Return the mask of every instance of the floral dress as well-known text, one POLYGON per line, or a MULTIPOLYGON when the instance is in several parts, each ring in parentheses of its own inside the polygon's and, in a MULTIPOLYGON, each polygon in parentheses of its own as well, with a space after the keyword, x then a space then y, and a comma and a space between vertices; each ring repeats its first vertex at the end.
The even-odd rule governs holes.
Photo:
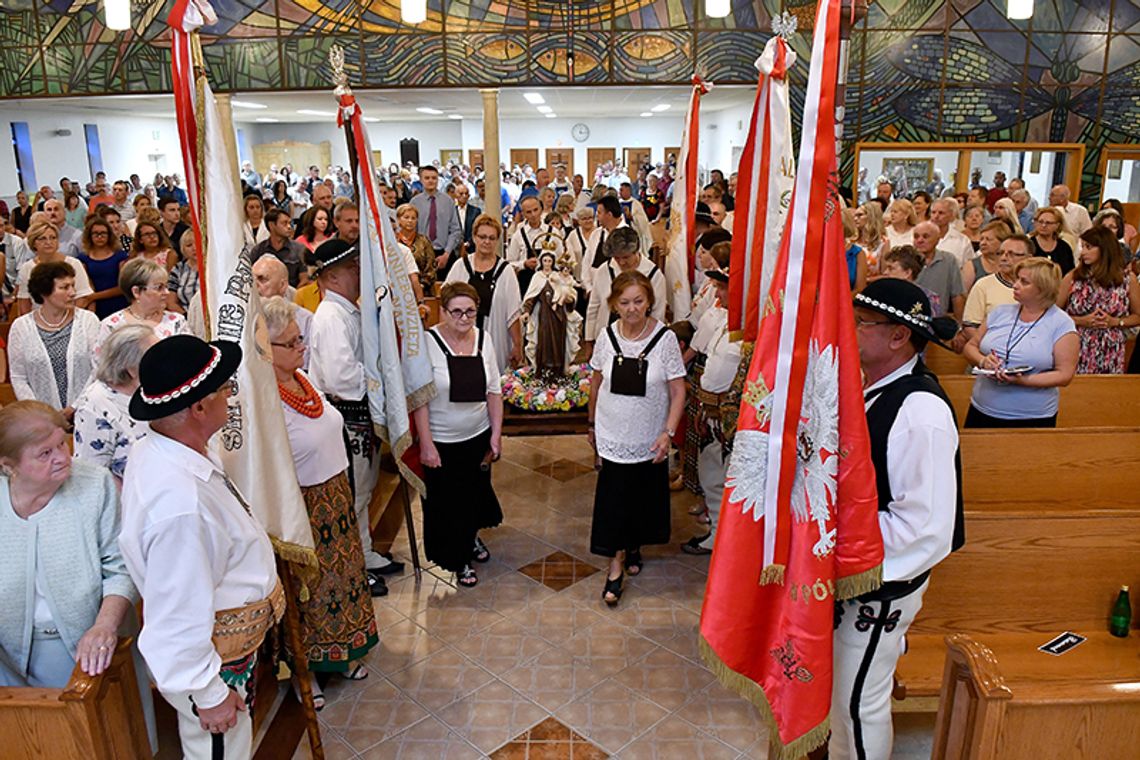
POLYGON ((108 469, 115 477, 122 479, 128 457, 132 444, 147 434, 150 426, 133 420, 128 411, 130 396, 120 392, 100 381, 96 381, 88 385, 75 404, 74 458, 91 461, 108 469))
MULTIPOLYGON (((1124 369, 1126 330, 1116 326, 1107 328, 1078 327, 1080 342, 1080 351, 1077 368, 1077 374, 1122 374, 1124 369)), ((1098 308, 1102 309, 1114 319, 1123 319, 1130 314, 1130 306, 1128 292, 1128 278, 1122 284, 1108 288, 1104 288, 1091 279, 1074 279, 1066 311, 1074 317, 1091 315, 1098 308)))

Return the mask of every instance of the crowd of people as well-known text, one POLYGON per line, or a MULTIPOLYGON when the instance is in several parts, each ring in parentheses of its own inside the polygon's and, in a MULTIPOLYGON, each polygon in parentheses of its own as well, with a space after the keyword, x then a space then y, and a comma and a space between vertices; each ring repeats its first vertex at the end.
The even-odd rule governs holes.
MULTIPOLYGON (((0 410, 0 518, 14 527, 0 532, 11 569, 1 584, 20 605, 0 629, 0 683, 61 687, 78 661, 89 674, 102 671, 140 596, 147 607, 138 649, 159 692, 178 712, 184 751, 194 757, 215 732, 248 746, 246 701, 261 634, 280 616, 283 600, 269 542, 208 444, 223 423, 240 349, 230 342, 205 343, 196 243, 177 174, 143 187, 136 176, 110 184, 101 175, 83 189, 66 179, 2 210, 7 363, 17 403, 0 410)), ((705 497, 693 513, 698 527, 679 549, 698 556, 712 553, 748 352, 728 334, 727 295, 737 179, 712 170, 695 206, 696 250, 663 235, 676 185, 670 163, 627 168, 607 162, 587 178, 554 168, 501 167, 501 216, 484 213, 486 178, 479 166, 391 166, 378 172, 383 201, 424 322, 436 395, 414 410, 426 491, 422 501, 425 555, 464 588, 474 587, 492 549, 480 534, 504 520, 490 470, 503 449, 503 377, 526 364, 551 377, 584 360, 591 377, 587 420, 599 467, 589 548, 609 563, 600 598, 610 607, 621 602, 624 577, 642 572, 642 547, 670 542, 670 492, 687 487, 705 497)), ((1140 294, 1132 254, 1140 239, 1111 200, 1092 218, 1060 185, 1041 204, 999 174, 993 188, 906 192, 885 179, 844 211, 845 256, 856 306, 889 318, 857 322, 860 342, 884 324, 903 331, 880 347, 879 381, 926 377, 920 355, 930 340, 960 352, 979 373, 965 427, 1018 427, 1055 425, 1059 390, 1077 373, 1124 373, 1126 338, 1140 326, 1140 294), (920 316, 908 321, 883 305, 909 299, 920 316)), ((247 161, 241 168, 243 229, 263 310, 290 450, 317 548, 318 570, 298 598, 303 657, 310 672, 365 679, 364 655, 379 641, 370 598, 387 594, 386 579, 405 568, 392 553, 405 513, 389 505, 373 528, 369 512, 383 456, 369 408, 361 320, 360 219, 350 175, 342 169, 271 167, 262 175, 247 161)), ((956 428, 938 406, 940 452, 956 451, 956 428)), ((940 531, 939 547, 903 580, 914 581, 951 548, 940 531)), ((308 684, 319 710, 324 698, 315 675, 308 684)))

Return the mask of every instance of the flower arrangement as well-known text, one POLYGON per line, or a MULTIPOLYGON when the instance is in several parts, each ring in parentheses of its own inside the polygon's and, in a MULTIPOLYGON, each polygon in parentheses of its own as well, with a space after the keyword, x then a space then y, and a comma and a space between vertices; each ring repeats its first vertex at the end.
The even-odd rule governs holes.
POLYGON ((589 400, 591 371, 588 364, 575 365, 563 376, 540 375, 531 367, 525 367, 509 372, 502 377, 502 392, 504 401, 519 409, 542 412, 565 412, 585 407, 589 400))

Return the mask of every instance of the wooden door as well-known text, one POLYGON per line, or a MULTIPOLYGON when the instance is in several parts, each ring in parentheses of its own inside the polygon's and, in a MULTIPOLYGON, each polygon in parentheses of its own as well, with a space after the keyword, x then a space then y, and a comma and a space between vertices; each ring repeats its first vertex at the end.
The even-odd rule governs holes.
POLYGON ((636 176, 638 170, 641 166, 651 163, 652 153, 651 148, 625 148, 623 152, 623 163, 626 169, 626 173, 632 177, 636 176))
POLYGON ((472 149, 468 151, 468 160, 469 166, 473 169, 478 166, 486 168, 484 161, 484 149, 472 149))
POLYGON ((567 169, 567 176, 571 178, 574 174, 574 152, 572 148, 549 148, 545 150, 546 166, 553 180, 554 174, 554 167, 558 164, 564 164, 567 169))
POLYGON ((616 148, 587 148, 587 172, 586 177, 587 185, 592 186, 599 166, 607 162, 613 162, 616 158, 616 148))
POLYGON ((665 147, 665 155, 662 160, 667 164, 670 162, 670 156, 674 164, 680 161, 681 148, 679 147, 665 147))
POLYGON ((539 168, 539 153, 538 149, 510 149, 511 169, 517 166, 521 168, 525 165, 529 165, 534 169, 539 168))
POLYGON ((323 141, 319 144, 283 140, 270 143, 261 144, 253 146, 253 164, 259 171, 266 172, 271 165, 283 166, 290 163, 293 167, 294 172, 303 176, 307 174, 308 166, 315 165, 323 169, 331 164, 331 145, 329 141, 323 141))

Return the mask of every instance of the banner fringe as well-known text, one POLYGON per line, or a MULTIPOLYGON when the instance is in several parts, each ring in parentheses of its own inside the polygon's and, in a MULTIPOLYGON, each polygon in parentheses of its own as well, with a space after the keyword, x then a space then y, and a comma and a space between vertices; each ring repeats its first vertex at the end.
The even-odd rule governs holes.
POLYGON ((438 392, 433 382, 413 391, 406 393, 407 405, 409 413, 427 404, 437 396, 438 392))
POLYGON ((786 745, 779 739, 779 729, 767 697, 760 685, 746 676, 737 672, 721 660, 703 635, 698 635, 698 641, 702 659, 722 685, 738 694, 752 703, 760 713, 768 729, 770 747, 769 760, 799 760, 815 749, 823 745, 830 731, 830 722, 829 718, 786 745))
POLYGON ((374 431, 390 448, 399 472, 406 482, 410 484, 421 497, 426 496, 426 487, 422 480, 403 460, 403 455, 411 446, 413 442, 411 433, 407 432, 396 441, 390 441, 388 427, 374 423, 374 431))
POLYGON ((836 579, 836 589, 835 596, 837 600, 844 601, 874 591, 882 585, 882 565, 880 564, 857 574, 836 579))
POLYGON ((769 585, 773 584, 784 585, 786 566, 781 564, 771 564, 763 568, 759 578, 758 585, 769 585))
POLYGON ((269 535, 275 553, 283 560, 291 563, 300 567, 310 567, 314 569, 320 568, 317 557, 314 549, 280 539, 274 536, 269 535))

